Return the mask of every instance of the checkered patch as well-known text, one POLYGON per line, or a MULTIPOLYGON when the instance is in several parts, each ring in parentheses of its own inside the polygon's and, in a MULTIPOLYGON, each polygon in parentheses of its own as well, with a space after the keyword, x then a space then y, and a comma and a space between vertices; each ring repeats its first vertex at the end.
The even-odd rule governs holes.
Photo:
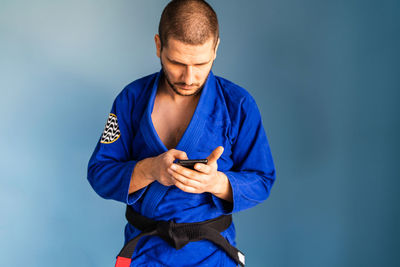
POLYGON ((115 142, 120 136, 120 132, 118 124, 117 117, 115 114, 110 113, 104 130, 102 135, 100 143, 107 144, 109 144, 115 142))

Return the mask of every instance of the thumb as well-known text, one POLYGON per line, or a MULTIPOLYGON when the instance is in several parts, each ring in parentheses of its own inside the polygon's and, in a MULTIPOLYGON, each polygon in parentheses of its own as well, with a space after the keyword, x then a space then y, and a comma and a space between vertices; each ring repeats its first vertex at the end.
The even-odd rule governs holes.
POLYGON ((216 162, 218 160, 222 154, 224 150, 225 149, 221 146, 219 146, 207 157, 208 161, 208 164, 216 162))
POLYGON ((175 159, 187 160, 188 158, 186 152, 174 149, 171 149, 170 152, 175 159))

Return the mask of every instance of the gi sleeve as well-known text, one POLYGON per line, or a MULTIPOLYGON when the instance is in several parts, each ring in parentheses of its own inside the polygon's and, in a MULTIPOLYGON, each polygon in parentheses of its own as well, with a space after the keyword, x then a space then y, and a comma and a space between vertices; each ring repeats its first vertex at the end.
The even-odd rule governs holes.
POLYGON ((238 130, 235 142, 232 146, 232 153, 231 157, 234 163, 232 169, 224 172, 228 178, 231 185, 233 196, 233 203, 230 203, 213 195, 213 199, 216 206, 226 214, 237 212, 246 209, 250 208, 264 201, 269 196, 271 188, 275 180, 275 169, 271 153, 266 134, 263 127, 261 116, 254 99, 251 97, 242 102, 238 124, 238 130))
POLYGON ((126 90, 123 90, 117 97, 114 102, 105 127, 103 132, 89 161, 88 166, 88 180, 93 189, 103 198, 116 200, 131 205, 137 201, 143 194, 146 188, 143 188, 131 194, 128 193, 132 173, 137 162, 130 157, 130 150, 132 147, 132 139, 134 135, 133 128, 130 124, 132 120, 131 118, 133 110, 133 106, 132 99, 128 97, 126 90))

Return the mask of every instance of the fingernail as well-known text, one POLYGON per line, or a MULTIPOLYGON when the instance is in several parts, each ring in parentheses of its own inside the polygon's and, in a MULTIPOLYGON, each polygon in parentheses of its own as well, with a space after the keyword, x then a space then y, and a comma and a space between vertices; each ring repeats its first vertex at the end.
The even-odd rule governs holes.
POLYGON ((176 170, 177 168, 178 167, 174 164, 172 164, 171 167, 171 169, 176 170))

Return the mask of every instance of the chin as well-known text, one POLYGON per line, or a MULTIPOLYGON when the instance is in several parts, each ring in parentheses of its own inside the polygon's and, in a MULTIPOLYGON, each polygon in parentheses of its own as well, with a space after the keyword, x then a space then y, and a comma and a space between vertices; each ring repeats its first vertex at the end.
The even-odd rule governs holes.
POLYGON ((174 88, 173 88, 176 93, 182 96, 190 96, 197 95, 201 90, 201 88, 189 89, 185 89, 177 87, 176 87, 174 88))
POLYGON ((197 92, 197 90, 180 90, 178 91, 180 95, 187 96, 191 96, 196 94, 197 92))
POLYGON ((200 89, 198 88, 190 89, 180 88, 178 87, 179 92, 183 93, 184 94, 192 94, 198 91, 200 89))

